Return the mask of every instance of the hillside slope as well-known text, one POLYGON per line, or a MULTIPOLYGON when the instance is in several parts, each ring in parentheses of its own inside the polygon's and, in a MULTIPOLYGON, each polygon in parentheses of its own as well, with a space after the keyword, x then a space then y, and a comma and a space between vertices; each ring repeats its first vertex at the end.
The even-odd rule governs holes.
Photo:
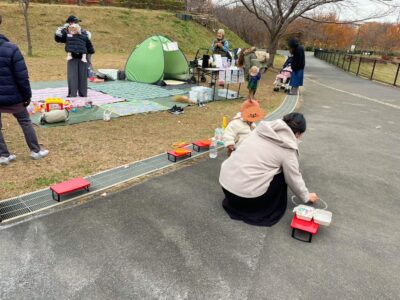
MULTIPOLYGON (((125 53, 129 55, 135 45, 151 35, 159 34, 167 36, 174 40, 178 41, 181 48, 186 54, 194 54, 199 47, 209 47, 215 34, 202 26, 192 21, 182 21, 176 18, 174 14, 170 12, 103 7, 93 7, 62 5, 48 5, 32 4, 29 10, 33 44, 34 55, 40 57, 58 55, 63 52, 62 46, 55 43, 53 37, 56 27, 63 25, 68 15, 77 15, 82 21, 81 25, 92 32, 94 45, 97 53, 105 54, 118 53, 125 53)), ((18 6, 14 4, 0 3, 0 13, 3 17, 3 24, 0 28, 0 32, 7 36, 25 51, 26 47, 25 29, 22 15, 18 6)), ((233 47, 242 47, 247 44, 227 29, 227 38, 233 47)))

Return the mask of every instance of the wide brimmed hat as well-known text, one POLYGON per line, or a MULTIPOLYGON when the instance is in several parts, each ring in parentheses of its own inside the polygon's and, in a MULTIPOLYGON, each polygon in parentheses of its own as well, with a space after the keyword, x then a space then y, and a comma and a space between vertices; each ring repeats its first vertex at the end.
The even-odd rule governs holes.
POLYGON ((241 113, 241 115, 242 119, 247 122, 256 122, 264 118, 266 114, 259 106, 255 105, 252 106, 247 108, 241 113))

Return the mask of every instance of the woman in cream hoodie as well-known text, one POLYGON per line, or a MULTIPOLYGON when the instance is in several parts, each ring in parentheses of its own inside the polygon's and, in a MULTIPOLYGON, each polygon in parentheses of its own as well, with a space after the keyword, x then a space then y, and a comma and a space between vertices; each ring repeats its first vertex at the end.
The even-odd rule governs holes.
POLYGON ((287 204, 287 185, 304 202, 316 202, 318 198, 315 193, 309 193, 299 170, 298 155, 298 143, 306 128, 306 122, 304 116, 299 113, 293 113, 286 115, 283 119, 269 122, 263 121, 249 135, 222 165, 219 180, 225 195, 223 206, 231 218, 242 220, 246 223, 263 226, 271 226, 278 222, 285 212, 287 204))

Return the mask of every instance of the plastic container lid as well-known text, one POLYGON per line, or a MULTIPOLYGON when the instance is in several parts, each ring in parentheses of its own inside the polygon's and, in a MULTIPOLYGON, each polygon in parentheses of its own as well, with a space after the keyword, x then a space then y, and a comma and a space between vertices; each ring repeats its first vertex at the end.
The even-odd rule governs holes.
POLYGON ((315 223, 326 226, 329 226, 332 220, 332 212, 320 209, 316 209, 314 212, 313 216, 314 220, 315 223))
POLYGON ((315 209, 312 207, 305 205, 297 205, 293 210, 294 213, 295 211, 297 218, 298 218, 302 220, 309 221, 313 218, 313 216, 315 209))

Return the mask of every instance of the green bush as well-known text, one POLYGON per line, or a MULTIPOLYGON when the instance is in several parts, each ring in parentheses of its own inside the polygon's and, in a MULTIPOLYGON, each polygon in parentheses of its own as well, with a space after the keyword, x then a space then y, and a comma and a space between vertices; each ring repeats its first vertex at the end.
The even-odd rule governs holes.
POLYGON ((314 51, 314 47, 312 46, 306 46, 305 49, 305 51, 314 51))

